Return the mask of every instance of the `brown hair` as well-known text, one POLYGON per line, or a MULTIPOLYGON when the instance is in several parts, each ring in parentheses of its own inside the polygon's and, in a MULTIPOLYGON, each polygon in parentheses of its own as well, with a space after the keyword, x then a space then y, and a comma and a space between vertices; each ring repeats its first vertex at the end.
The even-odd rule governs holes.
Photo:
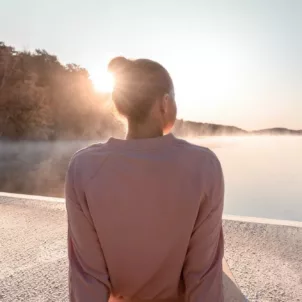
POLYGON ((112 98, 119 113, 127 118, 127 119, 137 123, 143 122, 149 114, 150 110, 156 99, 162 97, 166 94, 170 94, 173 99, 174 97, 174 89, 172 80, 168 72, 163 66, 156 62, 151 60, 145 59, 129 60, 123 57, 116 57, 109 62, 108 71, 114 75, 115 81, 115 85, 112 94, 112 98))

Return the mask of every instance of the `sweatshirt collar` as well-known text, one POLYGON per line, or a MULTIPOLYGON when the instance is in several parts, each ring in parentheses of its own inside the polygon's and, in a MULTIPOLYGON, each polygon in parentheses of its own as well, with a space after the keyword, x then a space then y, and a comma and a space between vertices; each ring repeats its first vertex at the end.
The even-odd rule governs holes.
POLYGON ((107 144, 110 146, 114 146, 123 148, 138 149, 154 149, 163 147, 168 145, 175 139, 174 135, 171 133, 166 135, 158 137, 153 138, 135 139, 128 139, 130 140, 123 139, 119 139, 111 137, 108 141, 107 144))

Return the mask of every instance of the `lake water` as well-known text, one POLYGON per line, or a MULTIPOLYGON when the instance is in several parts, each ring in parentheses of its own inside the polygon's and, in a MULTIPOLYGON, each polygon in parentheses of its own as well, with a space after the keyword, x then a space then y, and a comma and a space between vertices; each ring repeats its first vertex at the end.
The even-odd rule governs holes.
MULTIPOLYGON (((225 201, 225 214, 302 221, 302 136, 274 137, 249 136, 247 137, 210 137, 190 140, 196 144, 209 147, 218 155, 224 170, 226 190, 225 201)), ((63 196, 65 171, 70 157, 75 151, 88 145, 93 142, 67 142, 45 143, 27 142, 25 143, 0 143, 0 191, 4 191, 38 195, 63 196)))
POLYGON ((256 137, 216 137, 196 139, 192 140, 194 143, 210 147, 218 156, 222 164, 224 172, 226 189, 225 202, 225 214, 270 218, 277 219, 302 221, 302 137, 295 136, 283 137, 256 137))

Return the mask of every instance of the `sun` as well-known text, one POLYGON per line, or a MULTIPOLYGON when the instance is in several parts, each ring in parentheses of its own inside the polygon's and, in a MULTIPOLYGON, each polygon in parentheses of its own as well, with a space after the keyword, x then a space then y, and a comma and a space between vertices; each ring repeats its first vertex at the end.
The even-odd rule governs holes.
POLYGON ((92 81, 94 87, 96 91, 105 93, 109 93, 112 92, 114 85, 114 79, 113 75, 109 72, 105 71, 106 72, 101 72, 91 75, 90 77, 92 81))

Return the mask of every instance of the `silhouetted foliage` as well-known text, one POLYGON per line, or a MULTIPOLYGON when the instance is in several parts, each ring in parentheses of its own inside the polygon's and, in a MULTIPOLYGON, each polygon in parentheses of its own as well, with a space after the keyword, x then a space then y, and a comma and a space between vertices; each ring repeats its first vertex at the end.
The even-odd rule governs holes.
POLYGON ((38 49, 34 52, 22 51, 16 51, 13 47, 7 46, 0 41, 0 137, 10 139, 50 140, 57 139, 84 139, 106 137, 112 134, 122 133, 122 126, 110 115, 109 95, 97 93, 94 89, 87 70, 75 64, 62 65, 55 56, 44 50, 38 49))

